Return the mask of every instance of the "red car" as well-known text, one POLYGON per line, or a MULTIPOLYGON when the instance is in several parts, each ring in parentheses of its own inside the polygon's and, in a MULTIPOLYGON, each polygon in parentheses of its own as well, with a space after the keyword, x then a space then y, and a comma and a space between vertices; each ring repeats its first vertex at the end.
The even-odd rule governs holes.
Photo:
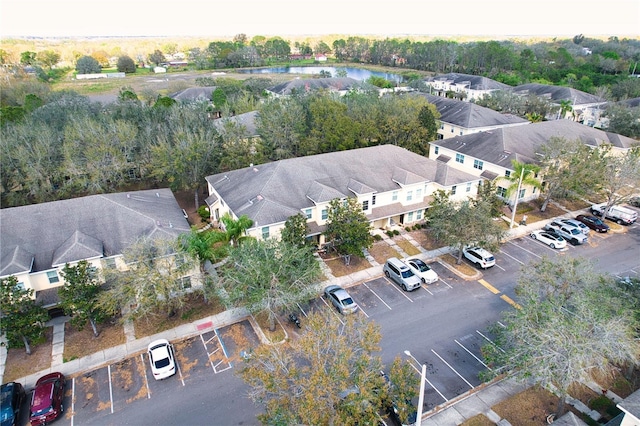
POLYGON ((65 382, 65 378, 62 373, 57 372, 46 375, 38 379, 32 397, 30 412, 30 422, 32 426, 40 426, 49 423, 59 417, 63 410, 63 402, 65 382))

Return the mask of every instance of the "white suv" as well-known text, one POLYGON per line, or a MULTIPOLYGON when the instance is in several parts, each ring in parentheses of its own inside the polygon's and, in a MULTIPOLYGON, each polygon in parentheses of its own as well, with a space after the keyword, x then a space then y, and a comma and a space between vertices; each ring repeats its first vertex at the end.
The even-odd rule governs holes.
POLYGON ((491 267, 495 265, 495 257, 491 253, 484 249, 479 247, 468 247, 463 250, 463 254, 466 259, 483 269, 491 267))

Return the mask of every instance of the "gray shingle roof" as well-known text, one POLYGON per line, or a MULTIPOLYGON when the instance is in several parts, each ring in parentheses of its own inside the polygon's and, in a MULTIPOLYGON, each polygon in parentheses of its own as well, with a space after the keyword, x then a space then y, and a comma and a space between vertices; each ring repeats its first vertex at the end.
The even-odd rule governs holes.
POLYGON ((470 89, 475 90, 501 90, 510 88, 510 86, 486 77, 466 74, 458 73, 450 73, 428 78, 424 81, 449 81, 456 84, 461 84, 467 82, 470 84, 470 89))
POLYGON ((563 100, 567 100, 571 101, 573 105, 581 105, 599 103, 604 103, 605 100, 597 96, 568 87, 541 84, 537 83, 530 83, 521 85, 511 88, 514 93, 521 94, 533 94, 537 96, 550 98, 551 101, 558 103, 563 100))
POLYGON ((51 269, 53 265, 102 255, 109 256, 120 254, 127 246, 141 236, 156 238, 176 238, 180 233, 190 232, 190 227, 170 189, 156 189, 124 193, 104 194, 11 208, 0 209, 1 261, 2 276, 24 272, 29 254, 34 259, 33 272, 51 269))
POLYGON ((215 127, 223 135, 225 131, 225 125, 228 123, 233 123, 246 129, 246 135, 249 137, 254 137, 259 136, 257 132, 256 125, 256 118, 258 115, 258 111, 253 111, 229 117, 225 117, 217 119, 213 122, 215 127))
POLYGON ((211 101, 213 91, 217 88, 214 86, 209 86, 207 87, 194 87, 188 88, 171 94, 168 96, 177 101, 211 101))
POLYGON ((316 91, 322 89, 337 91, 346 91, 356 87, 361 87, 364 83, 358 80, 348 77, 336 77, 332 78, 322 78, 296 79, 282 83, 281 83, 266 90, 279 95, 290 95, 294 92, 301 93, 311 91, 316 91))
POLYGON ((578 139, 590 146, 598 146, 604 143, 609 143, 616 147, 626 149, 638 144, 634 139, 600 130, 568 120, 553 120, 521 126, 508 127, 440 140, 434 143, 445 148, 494 164, 511 169, 511 160, 515 159, 521 162, 532 163, 538 163, 540 158, 536 154, 538 148, 552 137, 560 137, 570 140, 578 139))
POLYGON ((420 95, 425 97, 429 103, 434 104, 441 116, 439 120, 451 124, 469 129, 482 127, 521 124, 527 124, 529 121, 511 114, 503 114, 489 108, 483 107, 473 103, 436 96, 422 93, 420 95))
POLYGON ((394 145, 383 145, 371 147, 290 159, 278 161, 209 176, 205 179, 212 185, 236 216, 246 215, 253 220, 256 227, 281 222, 304 209, 314 207, 315 203, 326 202, 338 197, 354 196, 351 186, 356 181, 360 183, 364 191, 384 192, 399 189, 401 183, 412 183, 418 181, 434 181, 444 186, 478 180, 476 176, 457 170, 394 145))

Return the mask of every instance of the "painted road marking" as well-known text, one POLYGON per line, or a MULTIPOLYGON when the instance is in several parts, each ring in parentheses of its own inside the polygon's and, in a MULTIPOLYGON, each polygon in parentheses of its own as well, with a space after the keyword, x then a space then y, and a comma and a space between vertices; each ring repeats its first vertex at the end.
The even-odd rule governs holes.
POLYGON ((500 296, 500 298, 510 304, 517 309, 521 309, 521 306, 514 301, 509 297, 508 296, 503 294, 503 295, 500 296))
POLYGON ((368 286, 366 282, 362 284, 375 296, 390 310, 392 310, 392 309, 377 293, 368 286))
POLYGON ((525 263, 516 258, 501 250, 500 249, 500 253, 509 257, 515 261, 521 264, 522 266, 525 263))
POLYGON ((494 371, 480 359, 462 344, 456 339, 453 340, 463 349, 474 358, 479 362, 486 368, 492 371, 494 371))
POLYGON ((444 359, 434 350, 432 349, 431 351, 444 363, 459 377, 472 389, 475 387, 470 383, 459 373, 444 359))
POLYGON ((479 279, 478 282, 490 291, 495 294, 499 294, 501 292, 483 279, 479 279))
MULTIPOLYGON (((448 402, 450 400, 444 396, 428 379, 428 378, 425 377, 425 382, 429 384, 442 398, 445 402, 448 402)), ((422 374, 421 369, 416 368, 413 364, 414 363, 409 362, 409 365, 416 370, 416 372, 420 375, 422 374)))

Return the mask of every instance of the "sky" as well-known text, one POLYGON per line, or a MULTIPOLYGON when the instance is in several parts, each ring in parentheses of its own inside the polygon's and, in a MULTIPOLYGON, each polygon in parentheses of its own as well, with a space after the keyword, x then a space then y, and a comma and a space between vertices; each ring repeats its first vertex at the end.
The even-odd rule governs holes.
POLYGON ((438 35, 447 36, 545 36, 558 37, 578 35, 597 36, 640 37, 640 0, 345 0, 121 0, 0 0, 0 37, 176 36, 232 36, 238 34, 271 36, 341 34, 347 35, 420 36, 438 35))

